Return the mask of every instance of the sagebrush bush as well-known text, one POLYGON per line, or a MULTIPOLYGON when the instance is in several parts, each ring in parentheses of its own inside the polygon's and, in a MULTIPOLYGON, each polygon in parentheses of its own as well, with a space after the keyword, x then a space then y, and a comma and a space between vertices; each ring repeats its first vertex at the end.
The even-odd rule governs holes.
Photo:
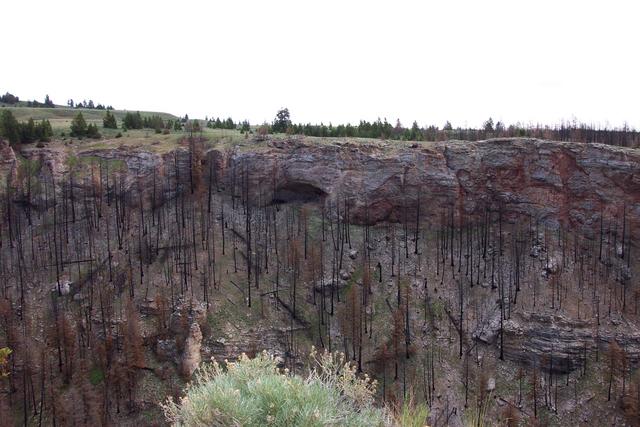
POLYGON ((227 364, 226 370, 214 361, 203 365, 196 373, 194 382, 187 388, 185 396, 177 403, 170 400, 163 405, 164 414, 172 424, 178 426, 374 426, 393 425, 389 411, 373 406, 376 383, 367 377, 361 378, 356 375, 355 367, 345 361, 344 355, 313 352, 311 356, 313 366, 306 377, 291 374, 286 370, 281 372, 274 357, 264 352, 252 359, 243 354, 237 362, 227 364))

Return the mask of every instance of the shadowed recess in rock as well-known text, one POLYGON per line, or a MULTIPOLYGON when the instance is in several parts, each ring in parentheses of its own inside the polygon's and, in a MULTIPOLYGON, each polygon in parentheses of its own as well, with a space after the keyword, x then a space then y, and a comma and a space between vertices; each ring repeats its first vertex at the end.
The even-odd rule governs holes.
POLYGON ((278 188, 275 192, 272 201, 273 204, 280 204, 294 202, 311 202, 320 201, 327 195, 324 191, 312 185, 305 183, 290 183, 278 188))

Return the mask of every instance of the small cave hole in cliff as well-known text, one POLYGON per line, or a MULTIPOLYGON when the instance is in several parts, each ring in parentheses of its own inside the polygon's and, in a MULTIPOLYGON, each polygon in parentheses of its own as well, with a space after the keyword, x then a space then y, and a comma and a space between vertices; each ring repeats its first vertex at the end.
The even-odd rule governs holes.
POLYGON ((291 183, 277 188, 272 201, 273 204, 279 204, 297 202, 313 202, 320 201, 327 195, 324 191, 310 184, 302 183, 291 183))

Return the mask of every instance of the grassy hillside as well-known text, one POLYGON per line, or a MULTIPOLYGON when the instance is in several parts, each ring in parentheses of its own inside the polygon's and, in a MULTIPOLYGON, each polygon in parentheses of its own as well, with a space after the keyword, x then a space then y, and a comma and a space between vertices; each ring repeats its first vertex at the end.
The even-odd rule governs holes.
MULTIPOLYGON (((181 145, 181 141, 186 141, 189 135, 186 131, 173 131, 169 134, 156 134, 153 130, 147 129, 125 131, 99 128, 103 138, 95 140, 86 138, 80 141, 71 137, 57 138, 47 145, 52 148, 63 146, 71 140, 75 140, 77 144, 82 150, 101 149, 112 147, 125 147, 133 149, 144 149, 150 152, 157 153, 164 153, 176 148, 181 145), (114 137, 117 133, 121 133, 122 137, 118 138, 114 137)), ((218 146, 226 146, 230 147, 244 142, 246 137, 236 130, 211 129, 205 128, 202 133, 202 137, 204 141, 205 147, 218 146)), ((182 142, 182 146, 187 143, 182 142)))
MULTIPOLYGON (((105 110, 89 109, 78 109, 65 107, 45 108, 21 107, 15 107, 4 104, 0 104, 2 108, 9 108, 15 116, 17 120, 27 120, 32 117, 35 120, 47 119, 52 120, 71 120, 78 112, 82 112, 86 120, 102 120, 105 114, 105 110)), ((176 120, 178 118, 172 114, 159 112, 139 111, 143 116, 150 115, 158 115, 165 120, 170 119, 176 120)), ((121 120, 125 115, 128 110, 111 110, 117 119, 121 120)))
MULTIPOLYGON (((64 132, 68 131, 72 119, 81 111, 87 123, 95 123, 102 129, 102 120, 106 112, 105 110, 89 109, 78 109, 65 107, 61 106, 53 108, 39 108, 16 106, 9 106, 5 104, 0 104, 0 108, 9 108, 18 121, 26 121, 30 118, 37 120, 48 119, 50 122, 55 133, 64 132)), ((170 119, 175 120, 179 118, 169 113, 142 111, 139 112, 144 116, 158 115, 164 120, 170 119)), ((112 110, 119 124, 127 112, 127 110, 112 110)))

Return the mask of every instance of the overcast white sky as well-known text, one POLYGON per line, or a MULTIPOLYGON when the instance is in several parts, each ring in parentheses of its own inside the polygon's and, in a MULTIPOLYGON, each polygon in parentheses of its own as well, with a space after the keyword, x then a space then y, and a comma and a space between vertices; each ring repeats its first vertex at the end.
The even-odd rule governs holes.
POLYGON ((47 92, 56 103, 89 99, 119 108, 162 111, 193 117, 225 116, 257 122, 271 121, 279 107, 288 107, 295 122, 353 122, 386 117, 391 122, 443 125, 446 119, 457 125, 479 126, 488 116, 510 123, 554 123, 571 118, 594 123, 620 125, 625 121, 640 129, 640 39, 638 22, 640 7, 636 1, 505 0, 409 1, 333 1, 170 1, 108 0, 2 0, 0 91, 9 91, 25 99, 42 99, 47 92))

